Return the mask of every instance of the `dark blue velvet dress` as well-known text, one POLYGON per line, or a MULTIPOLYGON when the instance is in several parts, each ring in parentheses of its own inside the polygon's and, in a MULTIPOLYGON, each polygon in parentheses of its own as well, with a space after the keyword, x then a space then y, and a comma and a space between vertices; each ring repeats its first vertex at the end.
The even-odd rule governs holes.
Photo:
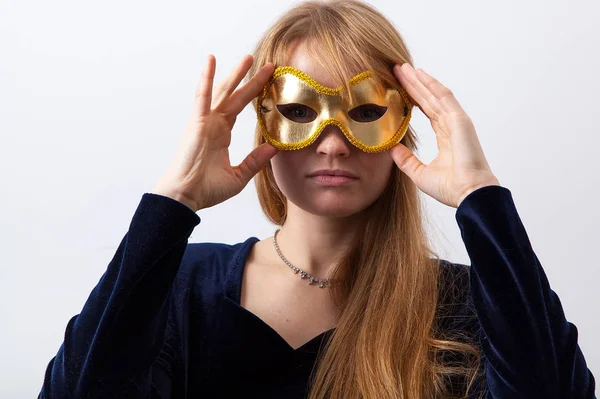
MULTIPOLYGON (((201 218, 184 205, 167 197, 146 193, 142 198, 129 228, 106 271, 90 295, 81 312, 67 323, 64 342, 48 365, 39 398, 51 399, 88 398, 304 398, 307 392, 307 383, 320 346, 334 330, 321 334, 294 351, 274 329, 239 305, 243 268, 251 247, 259 240, 253 237, 236 245, 209 243, 188 244, 188 237, 201 218)), ((455 320, 449 319, 443 328, 461 328, 468 335, 476 334, 483 353, 483 384, 488 398, 594 398, 595 382, 577 343, 577 328, 567 321, 558 297, 551 289, 519 217, 509 190, 499 186, 488 186, 470 193, 456 210, 456 217, 472 266, 443 261, 444 277, 460 283, 465 299, 454 304, 455 320)))

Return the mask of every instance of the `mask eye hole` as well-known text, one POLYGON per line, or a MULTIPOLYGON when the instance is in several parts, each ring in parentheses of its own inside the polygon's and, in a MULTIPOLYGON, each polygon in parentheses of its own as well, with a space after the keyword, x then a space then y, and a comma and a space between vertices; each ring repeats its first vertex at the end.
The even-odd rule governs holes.
POLYGON ((379 119, 384 115, 387 110, 387 107, 369 103, 358 106, 349 111, 348 114, 354 121, 367 123, 375 121, 379 119))
POLYGON ((305 105, 297 103, 291 103, 289 104, 278 104, 277 107, 278 111, 286 118, 295 122, 302 123, 307 123, 311 122, 315 120, 317 116, 317 112, 311 108, 305 105))

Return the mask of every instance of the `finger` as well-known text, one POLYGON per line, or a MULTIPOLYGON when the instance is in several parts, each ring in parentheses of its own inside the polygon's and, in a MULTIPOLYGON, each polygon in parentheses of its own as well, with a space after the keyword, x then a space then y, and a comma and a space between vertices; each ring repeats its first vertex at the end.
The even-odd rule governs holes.
POLYGON ((449 113, 463 113, 464 111, 451 90, 446 87, 441 83, 423 70, 420 67, 416 72, 416 76, 423 85, 437 100, 443 110, 449 113))
POLYGON ((202 71, 199 83, 196 90, 194 102, 194 109, 198 116, 207 116, 210 112, 212 97, 212 90, 216 65, 216 60, 213 54, 209 54, 205 66, 202 71))
POLYGON ((244 85, 232 94, 226 107, 226 112, 236 115, 242 111, 246 105, 261 93, 264 87, 271 77, 273 75, 274 67, 272 63, 267 63, 244 85))
POLYGON ((430 110, 431 116, 435 118, 440 114, 441 107, 438 100, 435 96, 423 82, 419 78, 415 69, 408 63, 404 69, 408 76, 411 83, 416 90, 418 92, 425 103, 430 110))
POLYGON ((401 171, 405 173, 416 185, 420 178, 422 172, 426 166, 405 146, 400 143, 398 143, 388 151, 394 161, 401 171))
POLYGON ((401 69, 401 65, 396 63, 392 69, 392 71, 397 80, 408 94, 408 97, 412 105, 417 106, 419 106, 419 103, 415 100, 404 86, 406 85, 410 85, 410 83, 406 82, 406 78, 402 75, 401 69))
POLYGON ((215 92, 215 98, 213 102, 215 109, 220 107, 229 97, 240 83, 252 65, 253 61, 253 56, 248 54, 244 56, 241 62, 230 73, 218 86, 217 90, 215 92))
POLYGON ((412 104, 420 109, 423 114, 428 115, 426 114, 431 114, 434 112, 425 101, 421 100, 421 102, 425 104, 423 106, 416 100, 412 97, 410 93, 413 92, 413 94, 416 90, 413 85, 407 82, 406 82, 402 85, 405 86, 405 90, 408 94, 409 99, 412 104), (424 107, 428 109, 426 111, 424 107))
POLYGON ((260 170, 266 166, 269 161, 278 151, 275 147, 267 143, 264 143, 257 147, 243 160, 241 164, 234 168, 237 172, 244 185, 248 183, 260 170))
POLYGON ((429 119, 437 118, 438 109, 430 104, 430 103, 423 89, 418 86, 424 86, 419 81, 414 70, 410 64, 406 63, 401 66, 396 66, 394 69, 394 74, 401 84, 423 112, 429 119))

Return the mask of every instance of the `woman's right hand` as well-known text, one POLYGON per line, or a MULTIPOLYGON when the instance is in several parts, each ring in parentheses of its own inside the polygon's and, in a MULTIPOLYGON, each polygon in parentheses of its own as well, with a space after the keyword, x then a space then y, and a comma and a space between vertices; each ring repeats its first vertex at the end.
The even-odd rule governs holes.
POLYGON ((231 131, 237 116, 253 98, 259 95, 275 70, 271 63, 267 63, 242 87, 236 89, 252 65, 254 58, 250 55, 245 56, 241 62, 213 93, 213 85, 216 61, 214 55, 209 55, 196 91, 193 111, 174 157, 167 171, 159 180, 151 192, 170 197, 186 205, 195 212, 201 209, 210 207, 222 202, 238 194, 247 184, 269 161, 278 152, 274 147, 266 143, 256 148, 237 166, 231 166, 228 149, 231 141, 231 131))

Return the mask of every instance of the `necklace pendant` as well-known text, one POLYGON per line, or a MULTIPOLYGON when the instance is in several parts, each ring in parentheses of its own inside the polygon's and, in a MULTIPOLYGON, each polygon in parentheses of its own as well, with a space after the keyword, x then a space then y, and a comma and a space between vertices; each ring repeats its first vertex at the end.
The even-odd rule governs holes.
POLYGON ((296 267, 289 262, 283 255, 280 250, 276 240, 276 236, 280 230, 278 228, 274 234, 272 239, 275 250, 280 258, 287 266, 293 270, 294 274, 300 274, 301 279, 308 279, 308 285, 317 285, 321 288, 327 288, 331 285, 327 279, 323 280, 316 278, 312 276, 308 273, 296 267))

